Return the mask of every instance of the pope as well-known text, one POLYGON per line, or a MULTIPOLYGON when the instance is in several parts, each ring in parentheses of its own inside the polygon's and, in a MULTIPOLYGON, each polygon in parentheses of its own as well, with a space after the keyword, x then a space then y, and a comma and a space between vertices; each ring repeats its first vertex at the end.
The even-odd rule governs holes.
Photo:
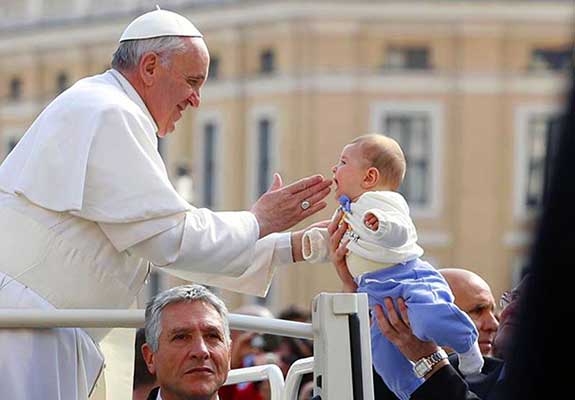
MULTIPOLYGON (((128 25, 113 56, 112 68, 102 74, 81 79, 47 106, 32 124, 16 147, 0 166, 0 308, 100 308, 129 308, 154 265, 187 280, 263 296, 267 291, 275 266, 301 260, 299 232, 280 233, 322 209, 331 182, 318 174, 284 186, 279 175, 275 175, 270 190, 261 196, 249 211, 216 212, 191 206, 173 188, 157 148, 157 136, 162 137, 173 131, 186 108, 200 106, 200 92, 208 74, 209 52, 201 34, 189 20, 173 12, 158 9, 140 16, 128 25)), ((44 330, 0 330, 0 398, 25 400, 40 399, 87 399, 103 366, 103 358, 97 344, 106 331, 64 328, 44 330)))

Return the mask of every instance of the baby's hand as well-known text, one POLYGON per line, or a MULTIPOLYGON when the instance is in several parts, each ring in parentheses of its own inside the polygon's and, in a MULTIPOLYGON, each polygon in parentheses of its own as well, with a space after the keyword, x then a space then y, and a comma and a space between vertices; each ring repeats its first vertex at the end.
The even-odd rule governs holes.
POLYGON ((372 213, 367 213, 364 217, 364 223, 367 227, 373 231, 377 231, 378 230, 379 222, 376 216, 372 213))

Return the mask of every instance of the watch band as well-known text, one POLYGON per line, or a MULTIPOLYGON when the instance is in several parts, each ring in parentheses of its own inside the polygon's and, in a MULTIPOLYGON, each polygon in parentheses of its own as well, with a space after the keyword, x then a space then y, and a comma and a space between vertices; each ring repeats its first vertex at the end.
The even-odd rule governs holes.
POLYGON ((443 349, 439 349, 439 350, 426 357, 421 358, 415 363, 413 367, 415 374, 418 378, 422 378, 430 372, 436 364, 437 365, 440 361, 448 358, 447 353, 443 349))

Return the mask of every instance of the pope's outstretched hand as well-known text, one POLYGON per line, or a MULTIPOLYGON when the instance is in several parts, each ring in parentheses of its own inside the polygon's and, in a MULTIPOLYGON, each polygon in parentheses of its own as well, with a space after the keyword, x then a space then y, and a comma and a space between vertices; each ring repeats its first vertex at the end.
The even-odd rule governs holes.
POLYGON ((306 218, 325 208, 327 204, 323 201, 330 191, 331 180, 319 175, 303 178, 289 185, 284 186, 280 174, 274 174, 272 185, 269 190, 260 197, 255 203, 250 210, 255 216, 258 222, 260 230, 259 238, 262 238, 271 233, 283 231, 290 228, 306 218))

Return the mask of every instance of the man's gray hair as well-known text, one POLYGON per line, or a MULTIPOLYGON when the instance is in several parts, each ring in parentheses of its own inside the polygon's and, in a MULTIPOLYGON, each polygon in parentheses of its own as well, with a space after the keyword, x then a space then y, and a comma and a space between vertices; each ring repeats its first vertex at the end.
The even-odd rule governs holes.
POLYGON ((145 313, 145 331, 146 341, 154 352, 158 351, 159 343, 159 338, 162 332, 161 319, 163 309, 170 304, 185 303, 191 303, 196 301, 200 301, 212 306, 222 318, 224 331, 224 338, 227 345, 231 342, 228 318, 228 309, 222 300, 203 286, 199 285, 184 285, 169 289, 160 293, 153 298, 147 305, 145 313))
POLYGON ((186 43, 181 36, 168 36, 157 38, 133 40, 128 40, 120 43, 112 58, 112 67, 117 70, 124 71, 128 71, 136 67, 139 63, 141 58, 145 53, 154 52, 160 56, 160 62, 165 66, 169 65, 171 54, 184 52, 186 48, 186 43))

